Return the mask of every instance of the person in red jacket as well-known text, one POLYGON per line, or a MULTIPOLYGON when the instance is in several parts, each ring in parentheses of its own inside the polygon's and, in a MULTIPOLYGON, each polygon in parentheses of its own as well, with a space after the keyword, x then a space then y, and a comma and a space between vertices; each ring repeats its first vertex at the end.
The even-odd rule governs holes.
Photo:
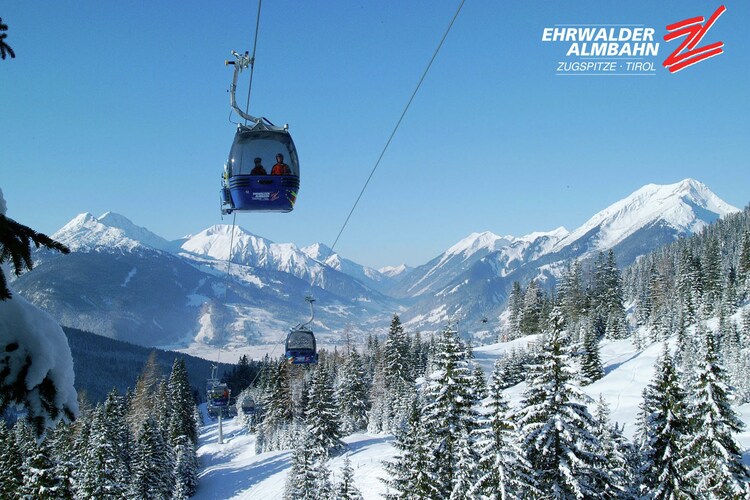
POLYGON ((282 154, 279 152, 276 156, 276 164, 272 168, 271 175, 291 175, 291 171, 288 165, 283 162, 284 158, 282 154))

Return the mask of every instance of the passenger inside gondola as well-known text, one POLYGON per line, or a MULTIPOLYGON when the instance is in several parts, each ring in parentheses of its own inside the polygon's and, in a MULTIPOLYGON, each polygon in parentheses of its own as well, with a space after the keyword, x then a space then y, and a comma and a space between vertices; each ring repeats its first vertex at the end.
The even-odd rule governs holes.
POLYGON ((267 173, 261 162, 263 161, 260 157, 256 157, 254 160, 254 167, 250 173, 252 175, 267 175, 267 173))
POLYGON ((291 175, 291 171, 288 165, 283 161, 284 157, 282 153, 277 153, 276 158, 276 164, 272 168, 271 175, 291 175))

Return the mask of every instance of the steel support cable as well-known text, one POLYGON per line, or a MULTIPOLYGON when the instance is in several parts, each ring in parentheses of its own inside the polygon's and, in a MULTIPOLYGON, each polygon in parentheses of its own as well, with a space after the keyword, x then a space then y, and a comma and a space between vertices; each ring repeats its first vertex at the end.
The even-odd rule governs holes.
MULTIPOLYGON (((230 245, 227 260, 225 274, 226 281, 224 289, 224 295, 222 303, 222 308, 226 308, 228 294, 229 282, 231 278, 231 263, 234 233, 236 225, 236 212, 233 212, 232 226, 230 234, 230 245)), ((226 331, 226 312, 222 310, 222 324, 221 331, 226 331)), ((220 345, 217 357, 217 367, 220 362, 221 347, 220 345)))
POLYGON ((347 226, 352 215, 369 184, 383 157, 402 122, 408 110, 427 75, 442 46, 448 35, 466 0, 461 0, 459 5, 440 41, 409 99, 379 156, 366 181, 354 203, 339 232, 331 248, 333 250, 339 240, 341 235, 347 226))

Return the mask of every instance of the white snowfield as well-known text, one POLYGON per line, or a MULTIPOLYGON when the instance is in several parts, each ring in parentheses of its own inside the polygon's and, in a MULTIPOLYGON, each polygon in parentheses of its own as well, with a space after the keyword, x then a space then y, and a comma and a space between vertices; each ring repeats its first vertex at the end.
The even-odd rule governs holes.
MULTIPOLYGON (((255 436, 247 433, 235 419, 222 422, 225 445, 218 445, 218 424, 214 421, 202 428, 198 453, 203 468, 199 475, 198 493, 192 498, 197 500, 250 499, 272 500, 283 498, 287 473, 291 465, 292 450, 279 451, 255 454, 255 436)), ((354 481, 366 500, 381 498, 387 487, 378 479, 385 476, 382 466, 383 461, 392 460, 396 451, 391 444, 393 437, 388 435, 371 435, 363 433, 357 433, 344 438, 354 474, 354 481)), ((328 465, 334 475, 334 482, 340 481, 344 459, 344 454, 329 460, 328 465)))
MULTIPOLYGON (((282 498, 288 469, 291 465, 292 450, 254 454, 255 437, 250 435, 233 420, 223 422, 225 445, 217 444, 218 429, 215 420, 202 428, 198 452, 202 468, 196 499, 256 499, 269 500, 282 498)), ((601 346, 601 356, 605 369, 605 377, 583 389, 595 401, 601 394, 612 410, 611 419, 625 425, 625 435, 631 440, 635 431, 642 391, 652 378, 655 363, 663 348, 663 343, 655 343, 639 353, 629 340, 604 341, 601 346)), ((366 500, 382 498, 387 489, 380 479, 387 476, 381 462, 392 460, 396 454, 392 436, 357 433, 345 438, 354 473, 355 483, 366 500)), ((478 347, 474 352, 476 359, 488 375, 496 358, 516 347, 524 347, 538 339, 534 336, 507 342, 478 347)), ((744 458, 750 465, 750 430, 746 429, 737 437, 745 453, 744 458)), ((505 391, 515 406, 521 401, 526 384, 522 383, 505 391)), ((343 455, 333 458, 328 464, 338 482, 344 459, 343 455)), ((746 425, 750 424, 750 403, 739 407, 740 416, 746 425)), ((590 408, 593 413, 593 400, 590 408)))

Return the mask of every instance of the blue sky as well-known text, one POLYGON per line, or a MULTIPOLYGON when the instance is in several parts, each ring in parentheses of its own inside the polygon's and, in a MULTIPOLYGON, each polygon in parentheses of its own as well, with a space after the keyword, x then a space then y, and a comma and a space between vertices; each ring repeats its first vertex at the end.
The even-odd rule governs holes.
MULTIPOLYGON (((370 266, 422 264, 473 231, 518 235, 564 226, 572 231, 598 211, 647 183, 673 183, 691 176, 705 183, 726 201, 742 208, 750 202, 750 133, 748 3, 724 2, 727 8, 701 44, 723 40, 725 53, 671 75, 659 65, 679 43, 662 41, 666 25, 691 17, 712 15, 721 2, 517 1, 467 0, 453 29, 336 248, 343 256, 370 266), (566 45, 541 42, 543 28, 564 24, 641 24, 656 28, 660 46, 655 77, 562 77, 555 75, 557 61, 565 60, 566 45)), ((0 61, 0 181, 11 218, 51 234, 78 213, 115 211, 171 240, 221 222, 218 192, 221 172, 235 131, 228 119, 231 71, 222 64, 232 50, 251 50, 257 2, 196 2, 30 1, 5 3, 0 10, 16 59, 0 61)), ((291 214, 238 214, 238 225, 277 242, 331 245, 457 6, 457 1, 264 1, 250 112, 290 126, 300 156, 302 184, 296 208, 291 214)), ((246 102, 246 73, 238 91, 238 102, 246 102)))

